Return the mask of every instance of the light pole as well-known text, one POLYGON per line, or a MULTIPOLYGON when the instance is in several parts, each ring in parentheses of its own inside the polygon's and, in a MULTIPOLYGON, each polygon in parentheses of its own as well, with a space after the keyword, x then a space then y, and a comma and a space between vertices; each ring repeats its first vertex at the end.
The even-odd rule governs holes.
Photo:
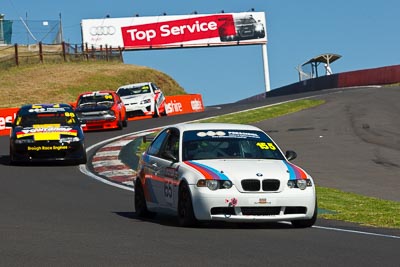
POLYGON ((4 44, 5 43, 4 36, 4 30, 3 23, 5 15, 4 14, 0 14, 0 44, 4 44))

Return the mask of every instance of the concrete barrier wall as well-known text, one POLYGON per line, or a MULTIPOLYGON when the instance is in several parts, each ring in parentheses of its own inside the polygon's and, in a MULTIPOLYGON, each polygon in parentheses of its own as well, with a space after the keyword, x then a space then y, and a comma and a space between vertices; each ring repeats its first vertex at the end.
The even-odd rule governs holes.
POLYGON ((352 87, 357 86, 380 85, 400 83, 400 65, 393 65, 395 66, 390 66, 371 69, 360 70, 335 74, 302 81, 272 90, 269 92, 264 93, 239 101, 240 102, 244 102, 262 99, 267 97, 284 95, 293 94, 326 89, 352 87))
POLYGON ((366 86, 367 85, 379 85, 399 83, 400 81, 400 65, 394 65, 396 66, 391 66, 378 68, 355 71, 350 72, 340 73, 338 79, 338 87, 366 86))

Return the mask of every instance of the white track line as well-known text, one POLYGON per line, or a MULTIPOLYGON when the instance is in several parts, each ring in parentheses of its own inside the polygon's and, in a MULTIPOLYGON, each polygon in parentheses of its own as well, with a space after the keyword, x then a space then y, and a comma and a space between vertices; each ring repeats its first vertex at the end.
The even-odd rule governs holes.
POLYGON ((352 230, 337 228, 330 227, 316 226, 315 225, 311 227, 313 228, 335 231, 351 233, 366 235, 376 236, 388 238, 400 239, 400 236, 391 235, 381 234, 369 232, 360 231, 352 230))

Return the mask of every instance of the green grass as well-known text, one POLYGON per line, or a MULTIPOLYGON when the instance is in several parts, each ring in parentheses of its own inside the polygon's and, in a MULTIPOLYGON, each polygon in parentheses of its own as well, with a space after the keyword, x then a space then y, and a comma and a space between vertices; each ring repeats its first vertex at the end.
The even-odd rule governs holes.
POLYGON ((400 229, 400 202, 389 201, 371 197, 368 197, 352 193, 349 193, 334 189, 321 187, 317 187, 318 204, 320 208, 330 211, 329 213, 323 213, 318 216, 322 218, 339 220, 356 223, 368 226, 400 229))
POLYGON ((300 100, 292 102, 283 103, 283 104, 269 106, 256 109, 249 111, 240 112, 231 114, 224 115, 200 121, 203 122, 209 122, 230 123, 249 124, 272 118, 277 117, 296 112, 309 108, 317 106, 325 102, 322 100, 309 100, 300 100))
MULTIPOLYGON (((400 229, 400 202, 390 201, 349 193, 334 189, 319 187, 317 185, 317 191, 318 205, 320 209, 329 211, 318 214, 320 218, 332 219, 350 222, 368 226, 400 229)), ((200 122, 209 122, 249 124, 284 115, 320 105, 325 102, 321 100, 299 100, 282 104, 261 108, 254 110, 225 115, 204 120, 200 122)))

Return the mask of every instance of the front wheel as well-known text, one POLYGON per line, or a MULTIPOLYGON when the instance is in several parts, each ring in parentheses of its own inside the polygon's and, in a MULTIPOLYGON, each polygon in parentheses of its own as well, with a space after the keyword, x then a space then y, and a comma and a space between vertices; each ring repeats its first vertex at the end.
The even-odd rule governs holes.
POLYGON ((137 216, 142 217, 148 218, 153 216, 155 214, 150 212, 149 212, 147 208, 145 197, 142 185, 138 177, 135 182, 134 189, 134 201, 135 211, 137 215, 137 216))
POLYGON ((126 113, 123 122, 122 120, 122 125, 123 127, 127 127, 128 123, 127 120, 127 116, 126 113))
POLYGON ((188 184, 184 182, 183 183, 179 189, 178 210, 178 221, 180 226, 187 227, 193 226, 197 224, 197 219, 196 219, 194 214, 192 200, 188 184))
POLYGON ((153 118, 157 118, 160 117, 159 108, 158 110, 157 105, 155 102, 154 107, 154 111, 153 118))
POLYGON ((315 207, 313 215, 311 219, 301 220, 297 220, 291 221, 292 226, 296 228, 306 228, 310 227, 314 225, 317 219, 318 210, 317 205, 317 201, 315 204, 315 207))

